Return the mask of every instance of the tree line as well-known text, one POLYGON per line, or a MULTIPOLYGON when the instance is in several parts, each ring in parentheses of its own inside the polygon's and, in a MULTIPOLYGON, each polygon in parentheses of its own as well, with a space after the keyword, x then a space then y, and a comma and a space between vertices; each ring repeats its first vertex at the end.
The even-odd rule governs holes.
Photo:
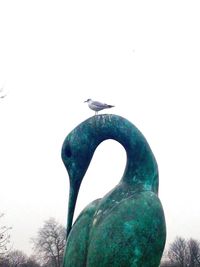
MULTIPOLYGON (((9 233, 11 229, 10 227, 0 226, 0 267, 61 267, 63 258, 65 245, 66 241, 66 231, 65 227, 58 223, 54 218, 50 218, 49 220, 45 221, 43 226, 39 229, 36 237, 31 239, 33 246, 33 255, 29 257, 22 251, 13 249, 10 244, 10 235, 9 233)), ((0 220, 4 215, 5 214, 0 214, 0 220)))
MULTIPOLYGON (((36 237, 31 239, 33 246, 33 255, 29 257, 23 252, 19 250, 15 250, 11 248, 10 241, 10 233, 11 227, 8 227, 1 224, 1 218, 5 215, 0 213, 0 267, 61 267, 63 258, 66 241, 66 231, 65 227, 58 223, 54 218, 50 218, 50 219, 44 222, 43 226, 39 229, 36 237)), ((160 265, 160 267, 195 267, 200 266, 200 241, 192 238, 188 239, 187 240, 181 237, 176 237, 174 241, 170 244, 168 249, 165 253, 160 265)))
POLYGON ((195 267, 199 266, 200 267, 200 241, 196 239, 190 238, 191 239, 186 239, 182 237, 176 237, 174 241, 169 245, 169 249, 166 253, 166 258, 168 259, 163 260, 160 266, 163 267, 195 267))

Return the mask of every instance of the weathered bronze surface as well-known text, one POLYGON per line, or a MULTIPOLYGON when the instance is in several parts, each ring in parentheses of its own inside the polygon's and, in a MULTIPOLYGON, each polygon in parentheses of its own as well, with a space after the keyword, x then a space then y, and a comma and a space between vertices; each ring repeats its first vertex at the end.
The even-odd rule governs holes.
POLYGON ((68 172, 70 180, 70 188, 68 212, 67 233, 67 243, 64 258, 64 267, 158 267, 160 262, 165 243, 166 235, 166 231, 165 220, 162 206, 158 197, 158 170, 155 158, 146 140, 140 131, 131 123, 118 115, 102 115, 94 116, 81 123, 66 137, 62 149, 62 158, 68 172), (127 155, 127 162, 124 174, 118 185, 115 187, 102 198, 94 201, 85 208, 72 226, 73 218, 78 192, 83 178, 86 172, 96 148, 103 141, 109 139, 113 139, 122 144, 126 151, 127 155))

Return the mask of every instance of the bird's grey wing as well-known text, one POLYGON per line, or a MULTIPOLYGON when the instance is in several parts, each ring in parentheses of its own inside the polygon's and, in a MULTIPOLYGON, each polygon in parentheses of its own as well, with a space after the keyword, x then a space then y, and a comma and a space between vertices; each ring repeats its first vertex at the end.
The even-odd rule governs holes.
POLYGON ((106 107, 108 105, 97 101, 93 101, 92 104, 93 105, 97 106, 98 107, 106 107))

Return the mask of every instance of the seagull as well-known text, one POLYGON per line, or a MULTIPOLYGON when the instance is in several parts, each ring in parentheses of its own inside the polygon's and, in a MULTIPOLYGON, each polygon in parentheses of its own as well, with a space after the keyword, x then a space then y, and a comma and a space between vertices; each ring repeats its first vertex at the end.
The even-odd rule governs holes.
POLYGON ((84 102, 84 103, 87 102, 90 109, 91 109, 95 111, 95 115, 99 114, 98 113, 98 111, 105 109, 115 107, 112 105, 110 105, 96 101, 91 100, 93 99, 89 99, 85 101, 84 102))

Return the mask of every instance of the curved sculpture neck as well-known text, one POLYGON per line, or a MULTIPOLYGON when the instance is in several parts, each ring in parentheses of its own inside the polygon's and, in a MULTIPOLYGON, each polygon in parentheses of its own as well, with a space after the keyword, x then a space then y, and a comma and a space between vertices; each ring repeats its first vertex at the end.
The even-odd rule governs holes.
MULTIPOLYGON (((71 185, 70 194, 71 202, 69 202, 69 210, 71 204, 71 210, 68 215, 73 216, 77 196, 81 182, 89 165, 96 148, 97 148, 100 143, 108 139, 112 139, 117 141, 126 149, 127 159, 126 167, 120 183, 125 183, 136 191, 150 190, 157 194, 158 192, 158 170, 155 158, 146 140, 140 131, 131 123, 127 120, 117 115, 106 115, 100 115, 91 117, 79 125, 69 134, 64 142, 62 152, 62 158, 70 177, 70 187, 71 185), (69 154, 71 158, 69 163, 69 154)), ((72 221, 72 217, 70 222, 68 224, 68 228, 72 221)))
POLYGON ((91 160, 94 153, 99 144, 104 141, 110 139, 116 140, 123 146, 126 151, 127 157, 127 162, 122 181, 127 183, 135 187, 139 187, 145 190, 151 190, 156 193, 158 192, 158 173, 157 164, 153 154, 146 140, 140 131, 131 123, 127 120, 119 116, 113 115, 99 115, 90 118, 75 128, 73 134, 75 139, 75 135, 82 135, 82 137, 78 137, 83 140, 82 146, 85 147, 84 152, 84 156, 89 156, 89 160, 91 160))

